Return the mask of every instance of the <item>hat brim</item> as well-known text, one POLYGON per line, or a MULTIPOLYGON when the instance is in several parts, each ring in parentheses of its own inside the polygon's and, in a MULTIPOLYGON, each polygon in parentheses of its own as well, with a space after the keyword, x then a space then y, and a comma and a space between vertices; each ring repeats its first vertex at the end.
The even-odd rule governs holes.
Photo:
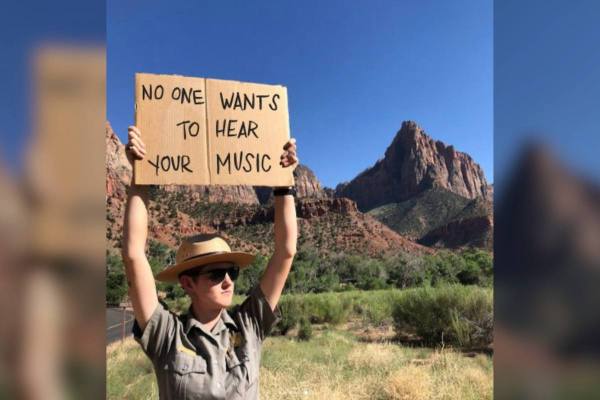
POLYGON ((254 255, 248 253, 238 252, 230 252, 226 253, 215 254, 194 258, 175 265, 169 266, 155 276, 156 280, 164 282, 177 282, 179 274, 187 270, 212 263, 225 262, 229 262, 233 263, 242 269, 247 267, 254 261, 255 257, 254 255))

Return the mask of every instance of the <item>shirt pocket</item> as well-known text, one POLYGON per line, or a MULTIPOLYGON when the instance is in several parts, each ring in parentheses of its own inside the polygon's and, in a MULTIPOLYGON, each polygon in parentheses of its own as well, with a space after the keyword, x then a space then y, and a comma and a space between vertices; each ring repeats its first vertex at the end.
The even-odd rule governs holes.
POLYGON ((228 398, 232 399, 236 399, 240 396, 244 397, 247 389, 251 384, 252 380, 250 368, 250 359, 247 353, 242 348, 237 348, 226 357, 227 374, 226 383, 228 390, 228 398))
POLYGON ((193 387, 201 386, 206 378, 207 367, 206 362, 202 357, 190 355, 180 352, 176 352, 167 362, 166 368, 168 392, 176 395, 175 398, 187 398, 187 394, 190 390, 190 385, 193 381, 193 387))

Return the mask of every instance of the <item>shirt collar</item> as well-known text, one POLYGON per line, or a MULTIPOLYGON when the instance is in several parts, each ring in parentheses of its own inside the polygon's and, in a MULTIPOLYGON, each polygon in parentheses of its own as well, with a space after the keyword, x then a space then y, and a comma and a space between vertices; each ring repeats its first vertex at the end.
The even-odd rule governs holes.
POLYGON ((221 313, 221 319, 224 323, 226 325, 230 327, 236 331, 239 331, 238 327, 234 320, 231 317, 229 313, 229 311, 225 310, 221 313))
MULTIPOLYGON (((220 318, 214 328, 212 333, 220 332, 229 327, 237 331, 239 330, 234 320, 233 320, 226 309, 221 312, 220 318)), ((208 332, 200 322, 194 318, 191 307, 191 305, 186 315, 185 328, 186 334, 190 334, 189 333, 193 327, 196 327, 206 334, 211 334, 211 332, 208 332)))

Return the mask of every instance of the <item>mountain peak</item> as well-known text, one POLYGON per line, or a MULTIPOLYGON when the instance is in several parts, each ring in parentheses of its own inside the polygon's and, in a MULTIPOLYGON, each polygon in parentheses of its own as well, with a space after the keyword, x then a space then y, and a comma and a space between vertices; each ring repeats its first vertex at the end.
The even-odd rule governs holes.
POLYGON ((357 202, 359 209, 366 210, 385 204, 403 201, 433 187, 440 187, 469 199, 486 195, 488 185, 482 169, 468 154, 456 151, 454 147, 432 138, 414 121, 409 120, 403 122, 400 129, 387 149, 383 158, 348 183, 338 186, 336 193, 338 196, 349 197, 357 202))

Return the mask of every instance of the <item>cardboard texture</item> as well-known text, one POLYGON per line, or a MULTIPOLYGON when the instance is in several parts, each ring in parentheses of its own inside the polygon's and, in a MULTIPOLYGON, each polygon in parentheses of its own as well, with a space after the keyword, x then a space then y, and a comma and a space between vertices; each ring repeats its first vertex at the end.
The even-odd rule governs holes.
POLYGON ((201 78, 194 78, 172 75, 136 74, 135 91, 135 124, 140 129, 146 148, 146 156, 144 160, 136 160, 134 174, 135 184, 210 184, 207 155, 205 79, 201 78))
POLYGON ((209 151, 211 182, 233 185, 246 184, 268 186, 293 186, 293 177, 291 168, 282 168, 278 163, 283 150, 283 145, 290 139, 286 88, 282 86, 268 85, 219 80, 206 79, 207 92, 209 151))
POLYGON ((172 184, 284 186, 293 186, 293 169, 280 167, 279 161, 284 145, 290 138, 286 87, 280 86, 168 75, 145 74, 137 73, 136 78, 136 124, 139 128, 146 146, 147 154, 145 160, 135 162, 134 180, 138 184, 172 184))
POLYGON ((84 48, 72 46, 48 45, 35 50, 33 61, 33 90, 31 94, 34 105, 32 133, 26 154, 24 171, 29 190, 37 200, 29 210, 30 249, 40 256, 64 259, 67 255, 83 261, 91 256, 102 255, 104 251, 97 239, 105 227, 90 222, 104 214, 105 168, 104 152, 92 150, 106 146, 104 129, 105 119, 105 51, 100 48, 84 48))

